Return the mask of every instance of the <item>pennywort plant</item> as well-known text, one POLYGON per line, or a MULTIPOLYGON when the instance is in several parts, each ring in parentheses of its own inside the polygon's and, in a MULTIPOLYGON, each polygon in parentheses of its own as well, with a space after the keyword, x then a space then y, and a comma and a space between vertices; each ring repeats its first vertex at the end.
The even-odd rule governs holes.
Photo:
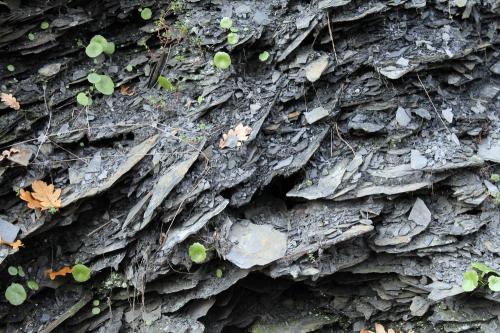
POLYGON ((490 267, 483 263, 473 263, 470 270, 464 272, 463 276, 462 287, 464 291, 469 292, 473 291, 479 286, 483 286, 487 285, 490 290, 494 292, 500 292, 500 272, 490 267))
POLYGON ((197 242, 195 242, 189 246, 188 253, 192 261, 198 264, 203 263, 206 259, 207 255, 205 246, 197 242))
POLYGON ((91 58, 95 58, 102 54, 111 55, 115 52, 115 44, 112 42, 108 42, 103 36, 99 35, 95 35, 90 41, 85 50, 87 56, 91 58))
POLYGON ((219 51, 214 55, 214 59, 213 59, 215 67, 222 69, 226 69, 230 67, 231 65, 231 58, 229 54, 225 52, 219 51))
POLYGON ((25 281, 26 274, 21 266, 9 266, 7 271, 10 276, 15 279, 20 281, 16 282, 12 282, 6 289, 4 295, 6 300, 12 305, 17 306, 23 304, 28 297, 28 293, 22 283, 22 282, 26 282, 28 289, 35 291, 39 289, 39 285, 36 281, 32 280, 25 281))

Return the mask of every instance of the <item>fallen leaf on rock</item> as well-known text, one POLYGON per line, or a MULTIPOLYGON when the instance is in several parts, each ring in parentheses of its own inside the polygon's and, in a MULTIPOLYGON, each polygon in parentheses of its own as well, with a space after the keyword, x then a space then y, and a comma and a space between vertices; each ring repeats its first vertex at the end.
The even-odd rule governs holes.
POLYGON ((120 88, 120 94, 124 96, 133 96, 135 94, 135 90, 131 89, 130 86, 124 85, 123 84, 120 88))
POLYGON ((375 327, 376 333, 387 333, 383 325, 379 324, 380 323, 375 323, 375 327))
POLYGON ((28 207, 34 209, 48 210, 49 209, 56 209, 61 207, 61 201, 60 197, 62 189, 55 189, 53 184, 49 185, 43 181, 37 180, 32 183, 33 192, 26 191, 22 189, 20 191, 20 198, 28 203, 28 207))
POLYGON ((16 98, 11 94, 3 93, 1 93, 0 96, 1 101, 7 106, 15 110, 19 110, 20 109, 20 105, 16 98))
POLYGON ((252 130, 249 126, 245 126, 240 122, 234 129, 230 129, 227 134, 223 134, 223 138, 219 141, 219 147, 222 149, 227 147, 232 148, 241 146, 242 142, 247 140, 252 130))
POLYGON ((67 266, 64 267, 57 271, 53 271, 52 269, 48 269, 47 271, 47 275, 48 273, 50 279, 53 280, 58 276, 64 276, 68 274, 72 273, 72 268, 67 266))
POLYGON ((0 245, 7 245, 11 247, 13 248, 11 249, 19 249, 19 248, 24 246, 24 245, 21 240, 15 240, 17 241, 10 243, 12 242, 3 241, 0 237, 0 245))
POLYGON ((19 150, 14 148, 12 148, 8 150, 4 150, 0 156, 0 161, 1 161, 12 156, 13 155, 19 153, 19 150))

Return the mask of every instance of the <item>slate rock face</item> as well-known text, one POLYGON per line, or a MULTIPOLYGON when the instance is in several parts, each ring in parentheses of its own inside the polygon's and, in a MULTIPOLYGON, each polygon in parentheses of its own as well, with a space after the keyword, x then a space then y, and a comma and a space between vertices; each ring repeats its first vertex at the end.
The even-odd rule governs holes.
POLYGON ((500 6, 497 0, 424 1, 298 0, 208 0, 7 1, 0 1, 0 93, 12 95, 20 103, 20 111, 0 102, 0 331, 11 332, 358 332, 364 329, 375 331, 375 322, 402 332, 499 332, 500 298, 486 286, 490 271, 472 294, 462 290, 463 275, 476 262, 500 271, 500 114, 500 40, 498 32, 500 6), (29 190, 34 180, 42 180, 62 189, 62 207, 54 212, 30 209, 16 194, 22 189, 29 190), (80 285, 69 275, 50 280, 46 272, 72 266, 78 262, 92 269, 91 279, 80 285), (84 51, 96 34, 115 44, 113 53, 89 58, 84 51), (24 285, 28 300, 14 308, 2 295, 11 283, 24 285), (102 95, 87 78, 90 73, 109 76, 115 85, 112 95, 102 95), (188 253, 193 242, 202 244, 207 256, 202 263, 194 263, 188 253), (232 64, 225 70, 213 66, 215 52, 227 52, 232 64), (77 104, 78 93, 92 100, 90 106, 77 104), (10 266, 23 269, 24 276, 8 274, 10 266), (233 21, 230 28, 220 27, 224 16, 233 21), (228 42, 228 33, 237 34, 235 45, 228 42), (38 290, 28 288, 28 280, 37 281, 38 290), (244 135, 233 133, 237 127, 247 129, 244 135), (21 240, 25 247, 11 246, 21 240))

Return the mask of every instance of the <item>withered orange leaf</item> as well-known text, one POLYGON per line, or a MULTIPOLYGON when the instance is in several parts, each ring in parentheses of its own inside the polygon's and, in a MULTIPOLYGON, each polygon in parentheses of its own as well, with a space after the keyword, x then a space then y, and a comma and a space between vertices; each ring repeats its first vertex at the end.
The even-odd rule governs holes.
POLYGON ((11 94, 3 93, 1 93, 0 96, 1 101, 7 106, 15 110, 19 110, 20 109, 20 105, 16 98, 11 94))
POLYGON ((27 202, 29 208, 34 209, 43 209, 43 207, 40 202, 41 201, 36 200, 32 197, 31 192, 27 191, 23 189, 20 189, 20 196, 19 194, 20 199, 21 199, 27 202))
POLYGON ((135 90, 131 89, 130 87, 126 85, 122 85, 120 88, 120 94, 126 96, 133 96, 135 94, 135 90))
POLYGON ((60 198, 62 189, 55 189, 53 184, 49 185, 43 181, 37 180, 32 183, 32 187, 33 191, 31 194, 32 198, 38 201, 41 208, 39 209, 43 210, 52 209, 61 207, 61 200, 60 198))
POLYGON ((10 243, 12 242, 3 241, 0 237, 0 245, 4 244, 9 246, 13 248, 11 249, 19 249, 20 247, 24 247, 24 245, 21 240, 15 240, 17 241, 10 243))
POLYGON ((72 272, 72 268, 67 266, 64 267, 57 271, 53 271, 52 269, 48 269, 47 271, 47 275, 48 273, 50 279, 53 280, 58 276, 64 276, 67 274, 73 273, 72 272))
POLYGON ((240 122, 234 129, 230 129, 227 134, 223 134, 223 138, 219 141, 219 148, 223 149, 223 148, 227 147, 232 148, 241 146, 242 142, 247 140, 252 130, 249 126, 245 126, 240 122))

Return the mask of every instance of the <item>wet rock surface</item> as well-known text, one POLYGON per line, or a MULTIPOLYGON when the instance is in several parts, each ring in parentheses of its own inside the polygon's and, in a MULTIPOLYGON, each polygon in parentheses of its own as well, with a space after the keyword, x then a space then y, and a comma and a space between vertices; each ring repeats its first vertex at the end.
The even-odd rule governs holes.
POLYGON ((335 0, 304 1, 198 0, 154 1, 117 0, 97 1, 0 1, 0 93, 12 94, 20 104, 20 111, 0 102, 0 150, 18 149, 0 162, 0 239, 8 244, 22 239, 24 248, 0 244, 0 332, 355 332, 379 322, 408 332, 499 332, 500 296, 483 285, 470 294, 462 289, 462 274, 478 261, 500 271, 500 239, 499 180, 491 176, 500 173, 500 4, 494 0, 440 1, 410 0, 388 1, 335 0), (61 206, 56 213, 31 209, 15 194, 40 179, 62 189, 61 206), (46 270, 83 263, 92 269, 91 280, 79 284, 68 277, 48 278, 46 270), (16 308, 2 296, 11 282, 37 281, 39 290, 29 290, 27 301, 16 308), (94 35, 102 35, 116 47, 115 53, 90 59, 84 50, 94 35), (92 72, 109 74, 116 86, 111 96, 99 93, 86 78, 92 72), (188 252, 195 241, 206 247, 206 259, 195 264, 188 252), (222 50, 232 57, 229 69, 214 67, 214 54, 222 50), (92 104, 86 107, 75 102, 80 91, 92 95, 92 104), (26 277, 10 276, 9 266, 23 267, 26 277), (223 16, 232 18, 232 31, 220 27, 223 16), (234 134, 239 124, 252 128, 247 134, 234 134), (157 84, 160 75, 173 85, 167 89, 157 84), (238 34, 236 43, 228 43, 228 32, 238 34), (152 10, 151 19, 142 18, 144 7, 152 10), (100 301, 99 314, 92 314, 95 299, 100 301))

